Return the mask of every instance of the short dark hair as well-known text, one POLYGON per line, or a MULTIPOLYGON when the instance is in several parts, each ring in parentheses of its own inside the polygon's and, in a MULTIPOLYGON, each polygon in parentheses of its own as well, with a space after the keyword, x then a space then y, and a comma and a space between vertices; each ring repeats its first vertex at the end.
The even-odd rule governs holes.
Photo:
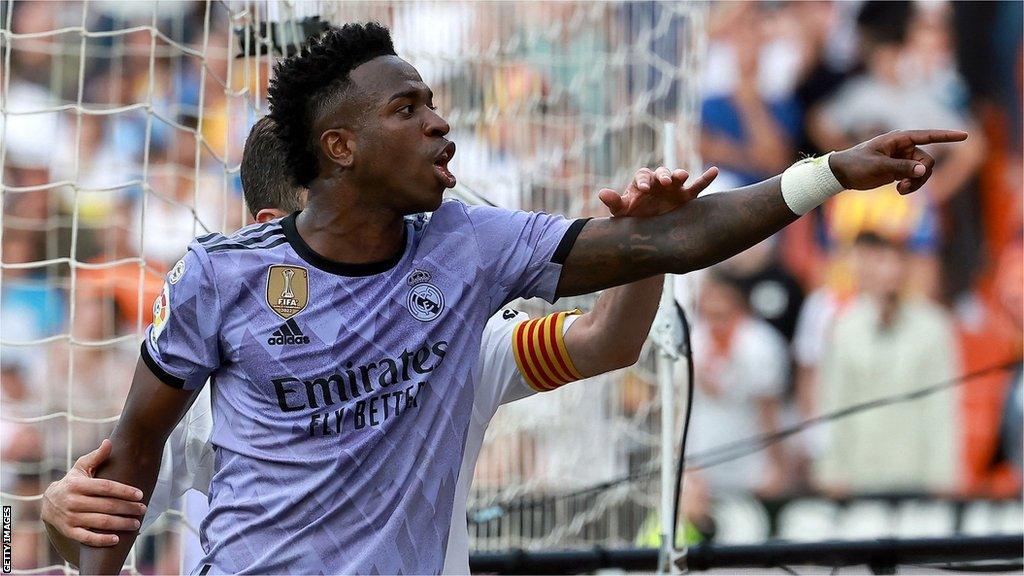
POLYGON ((906 42, 913 14, 913 4, 907 0, 869 0, 863 4, 857 18, 857 28, 862 37, 873 45, 895 44, 900 46, 906 42))
POLYGON ((723 290, 730 292, 741 305, 745 308, 749 308, 749 300, 747 292, 739 278, 720 266, 716 266, 708 269, 706 277, 707 282, 723 290))
POLYGON ((906 243, 889 235, 885 235, 871 230, 866 230, 858 233, 854 240, 854 245, 865 248, 890 249, 902 252, 906 249, 906 243))
POLYGON ((309 38, 298 53, 279 62, 269 88, 270 115, 277 124, 279 137, 287 144, 287 161, 296 183, 306 188, 317 175, 317 139, 312 130, 314 119, 336 103, 349 85, 349 74, 354 68, 377 57, 395 54, 390 32, 385 26, 371 22, 364 24, 350 23, 340 27, 330 26, 321 36, 309 38))
POLYGON ((265 116, 254 124, 245 142, 240 170, 244 198, 247 206, 254 218, 261 209, 278 209, 289 213, 302 209, 300 196, 301 188, 296 186, 288 168, 286 145, 278 137, 275 122, 269 116, 265 116))

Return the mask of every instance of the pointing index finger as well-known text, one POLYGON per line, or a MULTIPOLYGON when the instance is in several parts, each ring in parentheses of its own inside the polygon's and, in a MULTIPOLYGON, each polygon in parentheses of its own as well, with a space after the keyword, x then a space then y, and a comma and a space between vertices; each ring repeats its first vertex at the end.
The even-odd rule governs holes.
POLYGON ((968 133, 963 131, 953 130, 908 130, 902 132, 901 135, 909 138, 912 143, 916 145, 939 143, 959 142, 968 139, 968 133))

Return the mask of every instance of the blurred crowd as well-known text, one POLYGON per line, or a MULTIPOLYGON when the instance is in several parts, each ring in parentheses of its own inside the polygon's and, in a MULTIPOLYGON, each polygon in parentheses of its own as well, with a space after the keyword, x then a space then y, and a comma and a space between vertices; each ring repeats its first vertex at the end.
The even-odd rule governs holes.
MULTIPOLYGON (((911 128, 957 128, 972 133, 966 144, 929 150, 939 160, 931 181, 915 195, 900 198, 893 187, 838 196, 787 230, 701 276, 693 338, 697 372, 691 452, 774 431, 817 414, 914 390, 1021 358, 1024 269, 1022 263, 1021 2, 714 2, 704 25, 710 38, 699 75, 700 157, 723 170, 716 189, 742 186, 777 174, 801 157, 840 149, 887 130, 911 128)), ((19 2, 3 4, 2 21, 11 23, 9 84, 3 100, 3 217, 0 298, 1 489, 26 498, 18 514, 37 518, 32 498, 66 469, 68 458, 94 448, 114 425, 137 357, 137 335, 147 324, 164 274, 194 235, 237 228, 246 221, 237 170, 247 129, 264 109, 270 57, 241 59, 227 3, 161 2, 155 14, 147 4, 129 5, 19 2), (83 23, 94 35, 43 32, 83 23)), ((409 53, 452 116, 459 177, 503 206, 589 212, 596 190, 638 167, 613 172, 599 167, 619 153, 652 165, 661 157, 645 116, 626 129, 631 140, 590 138, 623 127, 608 117, 642 99, 650 117, 677 115, 683 91, 672 88, 665 64, 634 64, 619 86, 606 83, 589 58, 645 36, 644 25, 659 26, 659 7, 643 3, 605 8, 622 27, 580 28, 588 9, 574 4, 434 4, 403 17, 370 4, 393 22, 400 55, 409 53), (474 65, 492 56, 490 37, 530 49, 478 76, 460 58, 416 59, 424 53, 462 53, 474 65), (576 31, 569 41, 534 33, 554 22, 576 31), (477 19, 481 10, 507 10, 514 18, 477 19), (450 40, 438 45, 438 29, 450 40)), ((752 493, 764 497, 813 492, 834 496, 892 492, 995 497, 1020 496, 1022 377, 1019 364, 917 400, 859 414, 688 478, 694 494, 752 493)), ((649 41, 648 50, 670 62, 688 45, 682 30, 649 41)), ((42 540, 37 529, 15 544, 23 567, 40 565, 42 540)), ((708 525, 695 501, 694 527, 708 525)), ((681 157, 687 157, 692 142, 680 142, 681 157)))
MULTIPOLYGON (((0 278, 0 391, 2 397, 0 490, 28 500, 15 500, 14 568, 47 566, 48 550, 40 531, 36 496, 67 469, 69 463, 108 436, 124 401, 138 355, 138 335, 152 320, 152 304, 166 273, 193 237, 212 231, 235 229, 244 222, 238 168, 243 141, 255 113, 237 93, 266 82, 266 65, 258 81, 254 69, 233 69, 233 43, 225 4, 212 4, 210 34, 204 39, 205 3, 170 2, 153 11, 150 4, 16 2, 3 6, 3 22, 11 22, 9 84, 3 97, 2 139, 3 187, 2 274, 0 278), (82 24, 93 36, 52 31, 82 24), (161 35, 154 39, 146 28, 154 18, 161 35), (204 41, 213 48, 201 59, 204 41)), ((176 562, 176 554, 160 556, 176 562)))
POLYGON ((712 9, 710 45, 704 81, 701 152, 705 163, 724 168, 719 184, 725 189, 770 177, 801 157, 845 148, 885 131, 929 127, 968 130, 972 136, 964 145, 932 148, 937 164, 933 177, 917 194, 901 198, 892 187, 840 195, 770 240, 710 270, 700 292, 694 340, 697 367, 692 449, 696 452, 736 439, 770 433, 816 415, 899 395, 1015 361, 1008 369, 988 372, 919 399, 873 409, 806 432, 762 452, 693 475, 711 494, 745 490, 767 498, 810 491, 837 497, 871 494, 916 494, 1019 497, 1021 486, 1021 371, 1024 275, 1022 244, 1021 99, 1021 3, 858 2, 728 3, 712 9))

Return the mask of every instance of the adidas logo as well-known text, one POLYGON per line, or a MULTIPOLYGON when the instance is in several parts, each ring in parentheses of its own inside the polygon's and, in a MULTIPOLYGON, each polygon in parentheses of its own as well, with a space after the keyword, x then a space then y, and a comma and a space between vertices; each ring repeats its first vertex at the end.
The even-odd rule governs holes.
POLYGON ((294 319, 290 319, 278 329, 272 333, 271 337, 267 340, 268 344, 277 346, 303 344, 310 344, 310 338, 305 336, 297 324, 294 319))

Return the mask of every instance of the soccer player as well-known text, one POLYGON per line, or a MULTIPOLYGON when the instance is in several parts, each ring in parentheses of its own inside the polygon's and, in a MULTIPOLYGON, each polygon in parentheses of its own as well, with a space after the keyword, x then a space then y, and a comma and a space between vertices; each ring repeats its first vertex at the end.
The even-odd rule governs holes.
MULTIPOLYGON (((469 485, 487 425, 499 405, 543 391, 551 390, 580 377, 587 377, 632 364, 640 352, 658 304, 662 283, 661 275, 603 292, 591 313, 560 312, 531 321, 525 313, 506 308, 487 321, 475 370, 474 414, 463 459, 445 559, 445 573, 468 573, 468 534, 465 521, 469 485), (541 335, 537 340, 541 354, 534 358, 521 335, 530 333, 536 327, 541 335), (554 328, 554 337, 549 337, 547 328, 554 328)), ((44 493, 41 515, 54 546, 67 561, 78 565, 78 545, 107 546, 117 543, 117 535, 95 532, 103 529, 144 530, 166 510, 171 501, 193 488, 205 494, 209 491, 214 459, 210 437, 213 424, 208 388, 204 388, 167 441, 157 482, 147 507, 141 504, 142 492, 129 486, 92 477, 92 472, 108 458, 112 445, 107 439, 96 450, 79 458, 64 478, 51 484, 44 493), (133 516, 145 516, 141 524, 133 516)), ((273 121, 267 116, 255 124, 246 140, 241 172, 246 203, 256 223, 266 223, 302 209, 307 191, 290 183, 283 144, 272 130, 273 121)), ((640 193, 641 183, 649 194, 644 205, 633 206, 631 214, 652 215, 693 198, 711 183, 714 173, 678 189, 664 189, 658 178, 670 175, 664 168, 654 172, 641 168, 626 193, 640 193)))
MULTIPOLYGON (((487 318, 518 297, 554 299, 620 285, 668 272, 682 273, 714 264, 768 237, 841 190, 873 188, 896 180, 899 193, 913 192, 928 179, 934 161, 918 145, 965 140, 968 134, 954 131, 895 131, 848 149, 793 165, 782 176, 726 193, 699 198, 659 217, 579 220, 442 201, 442 191, 456 183, 448 164, 455 152, 446 121, 434 110, 431 92, 413 67, 395 54, 388 29, 375 24, 333 27, 278 65, 270 90, 271 113, 288 148, 289 166, 297 184, 309 190, 306 209, 279 221, 246 227, 228 237, 213 234, 198 238, 168 275, 120 420, 112 435, 111 455, 95 475, 153 492, 165 440, 207 379, 211 381, 216 469, 210 485, 210 511, 201 529, 206 554, 196 573, 436 573, 442 570, 476 390, 474 368, 487 318)), ((80 548, 82 573, 118 572, 135 536, 123 531, 112 548, 80 548)))

